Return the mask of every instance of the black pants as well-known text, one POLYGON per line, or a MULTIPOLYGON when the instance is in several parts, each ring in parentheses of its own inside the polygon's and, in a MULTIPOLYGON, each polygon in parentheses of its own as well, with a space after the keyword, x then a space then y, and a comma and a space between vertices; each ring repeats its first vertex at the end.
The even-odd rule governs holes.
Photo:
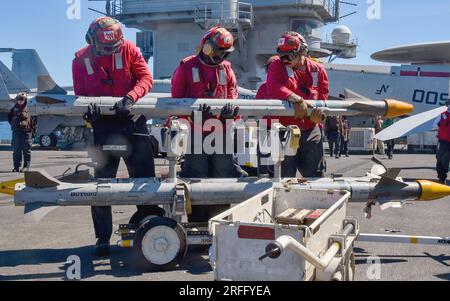
POLYGON ((340 135, 340 156, 344 155, 348 156, 349 152, 348 147, 349 140, 347 139, 342 135, 340 135))
POLYGON ((300 146, 296 155, 294 156, 287 156, 282 164, 282 177, 296 177, 297 171, 299 171, 303 177, 324 177, 326 169, 326 162, 324 154, 323 139, 323 131, 317 124, 314 129, 306 132, 302 132, 300 146))
POLYGON ((436 156, 437 160, 437 162, 436 169, 438 174, 438 178, 442 181, 446 181, 449 168, 450 158, 450 142, 443 141, 439 141, 439 144, 436 156))
POLYGON ((23 168, 30 168, 31 158, 32 136, 31 132, 26 132, 19 130, 14 130, 12 134, 13 159, 14 169, 19 170, 22 165, 23 160, 23 168))
MULTIPOLYGON (((326 170, 326 162, 323 144, 323 130, 317 125, 313 130, 302 132, 300 146, 295 156, 285 156, 281 166, 281 176, 285 178, 295 178, 298 170, 303 177, 324 177, 326 170)), ((259 176, 263 176, 267 174, 272 178, 274 175, 274 166, 262 164, 269 155, 261 155, 258 149, 258 170, 259 176)))
POLYGON ((331 156, 336 155, 334 156, 339 156, 340 150, 340 133, 338 132, 329 132, 327 136, 330 150, 330 154, 331 156))
MULTIPOLYGON (((235 178, 245 176, 244 173, 235 161, 233 154, 228 154, 223 151, 223 154, 213 154, 209 155, 204 153, 200 154, 195 154, 195 150, 194 143, 191 143, 191 154, 186 154, 180 175, 182 178, 235 178)), ((196 223, 201 223, 206 222, 211 218, 225 211, 230 208, 230 205, 209 205, 205 206, 192 206, 192 213, 188 217, 189 222, 196 223)), ((192 135, 191 137, 191 141, 195 141, 192 135)), ((206 136, 202 137, 203 141, 206 137, 206 136)), ((227 145, 225 140, 223 145, 227 145)))
MULTIPOLYGON (((132 135, 138 133, 148 135, 149 133, 146 124, 146 120, 143 116, 134 122, 130 119, 119 119, 116 117, 105 117, 95 124, 94 129, 94 143, 96 148, 94 161, 98 163, 95 173, 95 178, 115 178, 117 175, 120 159, 123 158, 129 174, 130 178, 150 178, 155 177, 154 151, 149 137, 132 135), (126 149, 109 151, 104 151, 104 146, 126 146, 126 149)), ((91 210, 95 231, 96 238, 101 242, 109 242, 112 235, 112 210, 110 206, 104 207, 93 206, 91 210)), ((138 206, 138 210, 145 210, 145 208, 154 206, 138 206)))
POLYGON ((386 141, 386 155, 390 158, 394 157, 393 156, 395 144, 395 140, 390 140, 386 141))

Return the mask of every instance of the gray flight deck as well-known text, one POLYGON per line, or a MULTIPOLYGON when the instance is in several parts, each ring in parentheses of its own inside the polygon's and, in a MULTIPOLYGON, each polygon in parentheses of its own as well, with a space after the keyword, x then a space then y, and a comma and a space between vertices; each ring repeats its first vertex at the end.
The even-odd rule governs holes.
MULTIPOLYGON (((24 224, 23 219, 23 207, 14 207, 11 196, 0 196, 0 280, 66 280, 66 259, 73 254, 81 257, 81 275, 84 280, 146 280, 181 281, 214 280, 206 252, 200 254, 194 250, 189 250, 187 257, 182 266, 172 271, 149 273, 132 266, 132 259, 130 250, 113 247, 111 259, 99 259, 92 256, 94 239, 90 210, 86 207, 59 208, 48 215, 42 222, 35 224, 24 224)), ((358 242, 356 246, 356 279, 366 281, 368 269, 368 257, 377 256, 381 259, 381 280, 450 280, 450 246, 432 246, 362 243, 358 242)), ((450 236, 450 197, 433 203, 408 203, 401 209, 390 209, 381 213, 378 207, 373 210, 373 220, 364 220, 363 211, 364 204, 351 204, 349 214, 360 218, 363 233, 369 233, 411 235, 450 236)), ((79 163, 89 161, 85 152, 69 152, 35 151, 33 155, 32 168, 43 168, 53 175, 58 175, 79 163)), ((393 161, 382 160, 389 167, 404 167, 401 175, 405 178, 433 179, 435 175, 434 167, 435 161, 434 155, 398 154, 393 161)), ((347 176, 363 176, 370 168, 372 164, 370 155, 354 155, 349 158, 335 159, 328 159, 328 173, 341 173, 347 176)), ((9 173, 11 162, 11 153, 7 151, 0 151, 0 183, 15 178, 19 175, 9 173)), ((113 207, 115 226, 126 222, 134 212, 134 207, 113 207)), ((157 159, 157 176, 168 173, 164 160, 157 159)), ((122 163, 119 176, 126 177, 128 173, 122 163)), ((114 236, 112 242, 116 242, 119 238, 114 236)), ((369 273, 374 271, 372 266, 369 273)))

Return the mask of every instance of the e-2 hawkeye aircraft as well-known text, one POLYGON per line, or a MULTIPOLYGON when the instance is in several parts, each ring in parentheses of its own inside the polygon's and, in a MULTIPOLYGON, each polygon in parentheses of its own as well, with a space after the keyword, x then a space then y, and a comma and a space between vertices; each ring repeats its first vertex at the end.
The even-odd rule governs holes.
POLYGON ((340 95, 345 88, 375 100, 389 98, 400 99, 413 104, 415 108, 414 113, 417 114, 434 109, 445 104, 449 99, 450 67, 450 41, 436 42, 402 46, 384 50, 375 53, 371 56, 373 60, 400 65, 382 66, 335 64, 327 64, 327 71, 329 76, 331 95, 340 95))

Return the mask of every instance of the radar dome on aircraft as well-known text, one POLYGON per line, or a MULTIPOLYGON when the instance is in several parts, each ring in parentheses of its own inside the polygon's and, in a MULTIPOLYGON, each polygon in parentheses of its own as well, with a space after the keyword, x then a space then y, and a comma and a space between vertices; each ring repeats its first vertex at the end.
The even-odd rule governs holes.
POLYGON ((334 44, 350 44, 350 42, 352 34, 351 30, 346 26, 342 25, 338 26, 332 31, 332 40, 334 44))

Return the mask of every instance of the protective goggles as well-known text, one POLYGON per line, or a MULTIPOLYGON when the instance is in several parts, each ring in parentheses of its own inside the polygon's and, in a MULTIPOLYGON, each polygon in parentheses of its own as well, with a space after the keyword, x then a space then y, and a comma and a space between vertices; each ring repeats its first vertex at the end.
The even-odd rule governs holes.
POLYGON ((228 49, 224 49, 216 48, 214 52, 215 56, 222 59, 226 59, 230 54, 231 53, 228 49))
POLYGON ((96 52, 101 55, 110 55, 116 53, 120 50, 120 48, 123 43, 123 41, 112 45, 96 44, 95 47, 96 52))
POLYGON ((297 52, 296 54, 292 54, 282 55, 280 58, 283 63, 289 63, 295 61, 298 57, 299 56, 297 52))

